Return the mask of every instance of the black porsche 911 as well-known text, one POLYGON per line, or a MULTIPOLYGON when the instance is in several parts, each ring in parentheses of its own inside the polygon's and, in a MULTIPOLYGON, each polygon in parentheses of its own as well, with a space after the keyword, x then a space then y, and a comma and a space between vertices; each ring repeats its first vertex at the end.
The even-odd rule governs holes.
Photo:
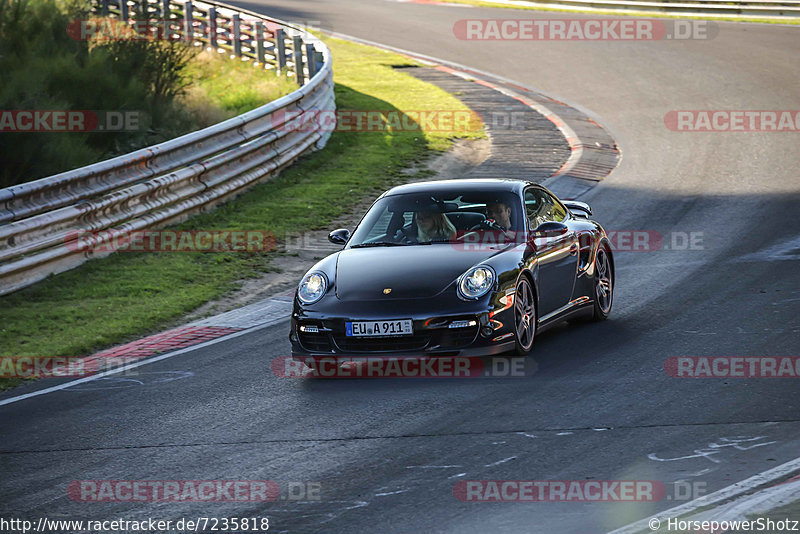
POLYGON ((352 233, 344 228, 331 232, 328 239, 344 248, 320 261, 302 278, 295 296, 290 335, 293 358, 304 362, 332 357, 344 361, 349 357, 375 355, 386 357, 485 356, 513 350, 522 355, 531 350, 536 332, 563 320, 582 318, 605 320, 611 311, 614 287, 614 260, 604 228, 588 218, 592 214, 588 205, 574 201, 561 201, 541 185, 520 180, 468 179, 416 183, 396 187, 379 196, 352 233))

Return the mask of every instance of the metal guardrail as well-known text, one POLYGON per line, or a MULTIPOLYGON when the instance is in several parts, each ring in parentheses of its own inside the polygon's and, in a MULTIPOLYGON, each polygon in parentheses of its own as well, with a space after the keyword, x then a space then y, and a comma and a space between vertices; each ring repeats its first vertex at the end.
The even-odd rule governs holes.
MULTIPOLYGON (((317 115, 312 113, 302 116, 310 122, 305 128, 283 127, 288 119, 304 111, 335 109, 330 50, 313 35, 283 22, 219 3, 194 0, 179 5, 169 0, 161 0, 157 3, 142 3, 149 13, 165 14, 168 19, 182 21, 192 42, 257 62, 263 68, 273 68, 294 77, 301 87, 290 94, 251 111, 199 131, 96 164, 0 190, 0 294, 8 294, 53 274, 69 270, 93 257, 83 242, 77 244, 78 235, 103 230, 123 232, 154 228, 181 221, 193 213, 207 209, 286 167, 303 153, 324 147, 331 134, 316 124, 317 115), (213 30, 203 32, 202 23, 213 30)), ((133 15, 127 0, 111 5, 110 0, 102 0, 98 11, 127 20, 133 15)), ((99 237, 93 245, 104 244, 99 237)))
POLYGON ((676 1, 666 0, 483 0, 489 3, 518 6, 552 8, 573 10, 649 13, 660 13, 678 16, 700 16, 710 18, 758 18, 793 21, 800 19, 800 0, 680 0, 676 1))

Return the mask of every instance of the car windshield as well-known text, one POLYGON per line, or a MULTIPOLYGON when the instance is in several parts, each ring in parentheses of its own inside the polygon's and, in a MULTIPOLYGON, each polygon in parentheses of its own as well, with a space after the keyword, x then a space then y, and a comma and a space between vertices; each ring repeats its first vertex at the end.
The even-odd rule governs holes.
POLYGON ((376 202, 362 220, 350 241, 349 248, 384 247, 446 243, 464 233, 481 229, 518 230, 523 224, 518 196, 508 191, 482 191, 465 193, 441 192, 430 192, 389 195, 376 202))

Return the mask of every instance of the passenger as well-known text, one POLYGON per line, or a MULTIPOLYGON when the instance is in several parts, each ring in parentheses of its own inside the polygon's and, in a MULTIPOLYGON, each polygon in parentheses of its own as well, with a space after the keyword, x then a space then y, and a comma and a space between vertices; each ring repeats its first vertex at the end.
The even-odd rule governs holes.
POLYGON ((455 236, 456 229, 444 213, 429 211, 421 211, 416 213, 417 233, 417 242, 424 242, 450 240, 455 236))

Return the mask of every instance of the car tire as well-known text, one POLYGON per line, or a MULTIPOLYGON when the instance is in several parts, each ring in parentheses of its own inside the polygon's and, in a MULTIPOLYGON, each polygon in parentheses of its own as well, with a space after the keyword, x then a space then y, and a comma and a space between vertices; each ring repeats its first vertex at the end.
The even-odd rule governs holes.
POLYGON ((526 276, 522 276, 518 282, 516 288, 514 302, 514 336, 516 353, 521 356, 527 355, 532 349, 536 328, 536 309, 533 289, 530 281, 526 276))
POLYGON ((611 261, 610 251, 606 245, 601 245, 595 257, 594 276, 594 307, 592 320, 597 321, 603 321, 607 319, 610 313, 613 304, 614 278, 613 265, 611 261))

